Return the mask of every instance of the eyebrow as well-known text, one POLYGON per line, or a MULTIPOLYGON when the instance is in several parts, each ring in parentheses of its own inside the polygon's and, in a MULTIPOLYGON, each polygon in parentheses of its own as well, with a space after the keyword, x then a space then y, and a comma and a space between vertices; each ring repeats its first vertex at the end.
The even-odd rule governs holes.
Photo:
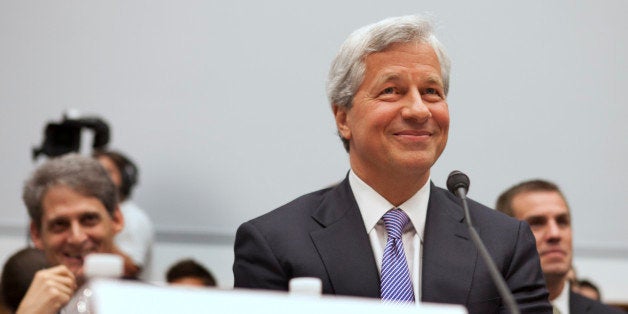
POLYGON ((381 85, 381 84, 393 81, 398 81, 402 79, 401 75, 399 73, 393 72, 387 72, 389 73, 385 73, 379 78, 375 81, 375 85, 381 85))
MULTIPOLYGON (((379 78, 374 81, 373 86, 378 86, 384 84, 388 82, 400 81, 404 79, 400 73, 392 71, 385 71, 379 78)), ((424 83, 431 84, 435 84, 440 87, 444 87, 444 85, 441 76, 431 74, 426 77, 422 79, 424 83)))
POLYGON ((59 216, 59 217, 52 218, 47 220, 46 223, 53 223, 61 221, 66 221, 70 220, 68 218, 63 216, 59 216))
POLYGON ((545 216, 541 215, 533 215, 531 216, 530 216, 523 218, 527 221, 535 220, 540 221, 544 221, 548 219, 545 216))
MULTIPOLYGON (((548 217, 544 215, 533 215, 529 216, 522 219, 529 220, 535 219, 538 220, 548 220, 548 217)), ((562 214, 557 214, 559 215, 549 217, 549 219, 559 219, 566 218, 570 219, 571 218, 569 213, 560 213, 562 214)))
POLYGON ((556 219, 563 218, 571 219, 570 213, 564 213, 562 214, 561 214, 555 217, 558 218, 556 219))
POLYGON ((436 75, 430 75, 424 80, 428 83, 431 83, 436 84, 442 87, 443 86, 443 82, 441 77, 436 75))

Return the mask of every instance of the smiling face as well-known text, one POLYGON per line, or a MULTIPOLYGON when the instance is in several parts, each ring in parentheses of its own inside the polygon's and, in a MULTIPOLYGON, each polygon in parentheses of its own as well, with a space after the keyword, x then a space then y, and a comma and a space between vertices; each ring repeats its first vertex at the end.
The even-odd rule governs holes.
POLYGON ((35 222, 31 223, 31 236, 36 247, 43 250, 49 263, 53 265, 63 264, 69 268, 75 275, 79 284, 84 282, 84 276, 83 263, 86 256, 91 253, 113 253, 114 246, 113 241, 114 235, 122 229, 123 223, 121 212, 116 208, 113 217, 109 214, 103 204, 96 198, 83 195, 65 186, 54 186, 47 191, 42 202, 43 214, 41 220, 41 228, 37 228, 35 222))
POLYGON ((393 44, 383 51, 368 55, 365 60, 366 70, 363 81, 355 94, 351 109, 334 106, 334 112, 338 129, 341 136, 350 142, 349 154, 352 169, 366 182, 371 185, 391 177, 414 176, 425 182, 429 176, 429 170, 444 150, 447 141, 449 125, 449 115, 438 58, 430 44, 413 42, 393 44))
POLYGON ((572 261, 572 234, 570 213, 567 204, 563 198, 558 192, 552 191, 532 191, 522 193, 515 196, 512 201, 512 207, 515 218, 528 222, 534 234, 543 272, 546 277, 561 278, 565 278, 570 269, 572 261))

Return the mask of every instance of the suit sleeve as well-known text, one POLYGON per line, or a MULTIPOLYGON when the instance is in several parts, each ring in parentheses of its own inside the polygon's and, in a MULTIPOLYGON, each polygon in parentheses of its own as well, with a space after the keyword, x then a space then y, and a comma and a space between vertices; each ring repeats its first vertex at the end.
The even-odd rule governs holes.
MULTIPOLYGON (((535 238, 526 222, 519 222, 518 235, 518 239, 511 262, 505 276, 508 285, 520 309, 521 313, 552 313, 552 309, 548 299, 549 295, 545 283, 536 246, 535 238)), ((507 309, 502 309, 502 313, 508 313, 507 309)))
POLYGON ((273 252, 267 240, 257 227, 251 222, 246 222, 239 227, 236 233, 234 252, 235 257, 233 266, 234 280, 234 287, 239 288, 267 289, 274 290, 288 290, 288 279, 279 262, 273 252))

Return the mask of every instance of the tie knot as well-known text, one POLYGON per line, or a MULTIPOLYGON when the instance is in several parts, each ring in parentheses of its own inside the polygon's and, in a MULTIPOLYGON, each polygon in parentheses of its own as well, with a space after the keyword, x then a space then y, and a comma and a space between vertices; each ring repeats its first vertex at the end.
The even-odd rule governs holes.
POLYGON ((388 236, 390 238, 400 239, 402 234, 403 229, 409 221, 409 217, 401 210, 396 208, 389 211, 383 215, 382 219, 383 219, 388 236))

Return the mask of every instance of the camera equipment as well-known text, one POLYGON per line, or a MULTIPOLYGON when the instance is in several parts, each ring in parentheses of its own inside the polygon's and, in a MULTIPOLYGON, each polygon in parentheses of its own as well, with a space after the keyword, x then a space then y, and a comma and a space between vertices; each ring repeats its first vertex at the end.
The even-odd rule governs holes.
POLYGON ((49 157, 54 157, 73 152, 79 152, 81 141, 81 132, 83 128, 91 129, 94 133, 94 137, 92 147, 94 149, 100 149, 106 147, 110 138, 109 126, 105 121, 97 117, 91 117, 69 118, 65 113, 61 122, 50 122, 46 125, 44 133, 44 140, 41 146, 33 148, 32 155, 33 160, 36 160, 39 155, 43 154, 49 157))

